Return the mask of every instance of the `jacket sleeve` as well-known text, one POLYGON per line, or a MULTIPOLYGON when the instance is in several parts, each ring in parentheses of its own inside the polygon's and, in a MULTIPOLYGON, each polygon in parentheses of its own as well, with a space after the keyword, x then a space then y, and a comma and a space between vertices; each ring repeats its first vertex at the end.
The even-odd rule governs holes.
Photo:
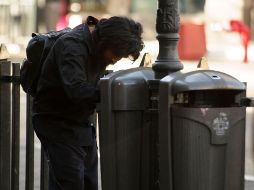
POLYGON ((84 45, 78 41, 72 41, 75 39, 70 39, 66 38, 64 42, 60 41, 56 44, 55 51, 55 57, 58 68, 61 81, 65 92, 70 99, 76 103, 84 101, 97 101, 98 97, 98 90, 95 85, 88 82, 87 71, 84 64, 87 64, 88 58, 88 51, 85 45, 84 45))

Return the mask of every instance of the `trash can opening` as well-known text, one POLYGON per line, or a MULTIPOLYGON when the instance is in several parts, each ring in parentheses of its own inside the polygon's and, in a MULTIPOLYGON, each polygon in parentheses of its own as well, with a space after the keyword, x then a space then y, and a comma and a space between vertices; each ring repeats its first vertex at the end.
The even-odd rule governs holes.
POLYGON ((174 95, 174 106, 187 107, 239 107, 241 106, 240 102, 241 98, 245 96, 245 91, 239 90, 223 90, 219 89, 217 90, 198 90, 185 92, 181 92, 174 95))

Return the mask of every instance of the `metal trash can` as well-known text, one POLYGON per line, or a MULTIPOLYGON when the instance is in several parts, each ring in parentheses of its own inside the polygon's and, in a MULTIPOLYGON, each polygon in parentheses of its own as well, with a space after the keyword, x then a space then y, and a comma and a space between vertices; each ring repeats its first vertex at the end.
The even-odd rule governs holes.
POLYGON ((183 72, 176 72, 165 77, 160 81, 159 94, 159 136, 160 190, 244 190, 244 166, 245 144, 245 124, 246 108, 241 106, 240 101, 246 94, 246 85, 231 76, 221 72, 209 70, 200 70, 185 73, 183 72))
POLYGON ((99 130, 100 157, 101 167, 102 190, 145 190, 154 185, 155 181, 155 177, 150 175, 155 173, 154 171, 154 150, 158 150, 155 147, 153 137, 153 130, 157 130, 152 127, 153 123, 157 123, 156 117, 158 113, 154 113, 150 107, 150 80, 154 78, 154 74, 152 70, 148 68, 135 68, 111 73, 100 80, 101 101, 98 106, 99 130), (155 120, 154 122, 151 115, 155 115, 155 120))

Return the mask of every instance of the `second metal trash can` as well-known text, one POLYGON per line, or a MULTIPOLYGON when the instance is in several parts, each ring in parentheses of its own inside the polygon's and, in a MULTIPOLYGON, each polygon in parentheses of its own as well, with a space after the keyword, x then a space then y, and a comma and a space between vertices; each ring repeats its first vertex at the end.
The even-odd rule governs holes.
POLYGON ((177 72, 167 76, 160 81, 159 96, 159 139, 160 185, 160 190, 244 190, 244 165, 245 143, 245 107, 240 107, 240 99, 246 95, 246 88, 244 84, 233 77, 222 72, 207 70, 200 70, 186 73, 177 72))

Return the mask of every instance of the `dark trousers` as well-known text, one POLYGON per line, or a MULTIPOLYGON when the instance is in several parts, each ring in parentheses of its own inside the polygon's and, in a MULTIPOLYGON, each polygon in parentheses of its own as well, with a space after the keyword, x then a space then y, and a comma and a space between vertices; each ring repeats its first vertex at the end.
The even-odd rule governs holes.
POLYGON ((96 139, 91 146, 77 146, 60 143, 41 143, 46 153, 48 159, 49 169, 49 190, 98 190, 98 161, 96 139))

